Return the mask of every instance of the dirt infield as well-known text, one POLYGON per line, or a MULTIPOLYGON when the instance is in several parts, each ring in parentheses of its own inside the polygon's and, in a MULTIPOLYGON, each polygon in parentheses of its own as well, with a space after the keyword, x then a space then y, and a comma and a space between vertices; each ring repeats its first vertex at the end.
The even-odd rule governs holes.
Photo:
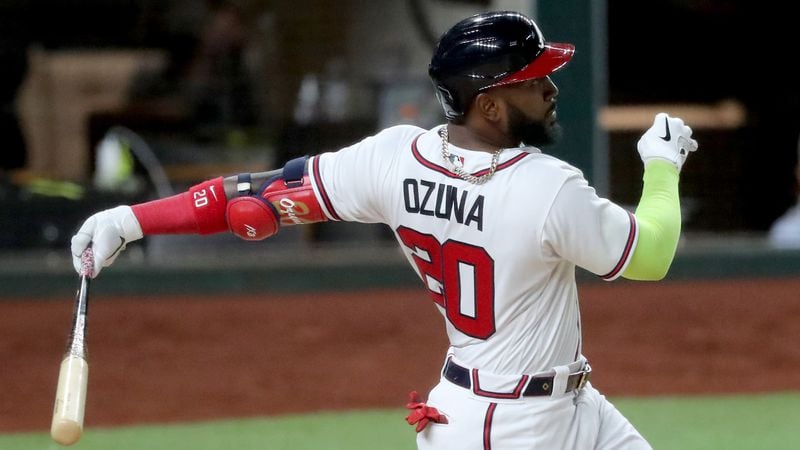
MULTIPOLYGON (((195 420, 347 408, 403 407, 408 390, 426 390, 435 383, 446 346, 442 319, 420 289, 286 295, 230 295, 223 297, 94 298, 90 307, 89 338, 90 371, 86 426, 195 420)), ((607 395, 636 395, 747 392, 800 389, 800 279, 764 280, 745 281, 663 282, 658 284, 622 282, 581 285, 585 352, 595 369, 593 383, 607 395)), ((0 431, 48 429, 57 374, 71 319, 71 300, 0 300, 0 431)))

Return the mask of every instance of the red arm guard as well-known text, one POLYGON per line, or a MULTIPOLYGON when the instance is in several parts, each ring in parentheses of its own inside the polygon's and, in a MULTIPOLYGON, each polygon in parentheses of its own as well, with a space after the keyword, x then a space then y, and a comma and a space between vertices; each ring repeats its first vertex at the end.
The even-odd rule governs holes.
POLYGON ((238 186, 240 196, 230 201, 227 210, 227 220, 232 233, 245 240, 262 240, 277 233, 281 225, 308 224, 327 220, 313 190, 309 176, 305 173, 307 156, 290 161, 286 164, 281 174, 266 181, 258 194, 251 195, 249 177, 240 175, 238 186))
POLYGON ((274 206, 279 214, 281 225, 308 224, 327 220, 314 193, 309 176, 305 174, 298 183, 291 184, 281 179, 277 179, 265 187, 259 195, 263 199, 274 206))

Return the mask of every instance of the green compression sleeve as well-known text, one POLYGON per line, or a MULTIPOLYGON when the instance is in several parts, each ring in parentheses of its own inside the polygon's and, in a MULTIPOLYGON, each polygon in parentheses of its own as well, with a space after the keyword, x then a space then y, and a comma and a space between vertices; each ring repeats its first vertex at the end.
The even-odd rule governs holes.
POLYGON ((679 173, 676 167, 665 161, 654 160, 647 163, 644 170, 642 195, 635 213, 637 225, 639 229, 638 241, 630 262, 622 276, 632 280, 659 280, 665 277, 673 260, 681 232, 681 215, 678 189, 679 173))

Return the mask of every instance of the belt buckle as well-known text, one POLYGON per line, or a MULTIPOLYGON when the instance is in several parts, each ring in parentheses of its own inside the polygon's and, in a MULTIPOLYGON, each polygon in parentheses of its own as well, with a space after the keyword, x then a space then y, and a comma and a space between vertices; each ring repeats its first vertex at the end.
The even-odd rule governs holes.
POLYGON ((583 389, 587 382, 589 381, 592 370, 590 364, 586 363, 582 373, 579 380, 577 387, 577 391, 583 389))

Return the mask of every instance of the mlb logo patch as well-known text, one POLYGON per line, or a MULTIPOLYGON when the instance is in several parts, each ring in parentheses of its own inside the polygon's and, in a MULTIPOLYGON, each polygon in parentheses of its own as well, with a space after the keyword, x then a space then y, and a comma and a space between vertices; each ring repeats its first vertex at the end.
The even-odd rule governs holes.
POLYGON ((453 166, 463 168, 464 166, 465 160, 463 156, 456 155, 452 154, 451 153, 448 157, 448 158, 450 162, 453 166))

